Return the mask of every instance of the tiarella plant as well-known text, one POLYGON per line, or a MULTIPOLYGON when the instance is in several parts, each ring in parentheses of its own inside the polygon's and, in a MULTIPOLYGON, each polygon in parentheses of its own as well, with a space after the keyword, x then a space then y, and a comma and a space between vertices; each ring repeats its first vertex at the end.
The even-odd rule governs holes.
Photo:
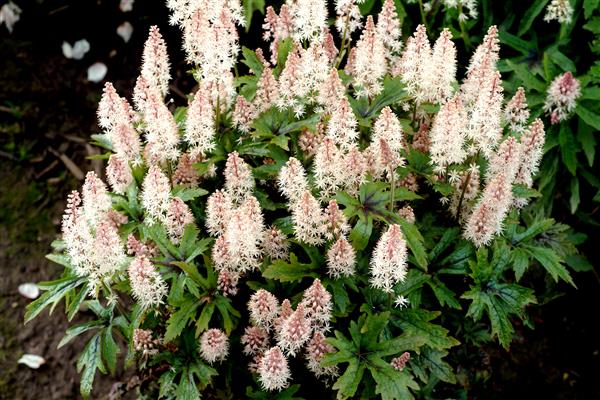
MULTIPOLYGON (((82 395, 89 396, 96 371, 115 373, 119 359, 137 371, 136 391, 150 398, 196 399, 204 392, 218 398, 267 398, 267 391, 280 392, 278 399, 321 396, 403 399, 432 392, 437 383, 455 384, 454 367, 445 360, 459 343, 495 340, 507 349, 514 335, 513 318, 530 325, 525 308, 537 302, 533 289, 518 283, 529 270, 546 271, 553 280, 574 283, 563 261, 577 252, 568 239, 569 229, 526 205, 539 194, 533 186, 546 141, 544 123, 529 108, 523 87, 506 99, 499 69, 499 29, 492 25, 457 76, 457 52, 451 31, 445 28, 431 43, 425 24, 403 41, 395 2, 385 0, 378 15, 362 16, 359 1, 337 1, 332 17, 324 0, 288 1, 277 11, 268 6, 263 27, 268 50, 241 48, 243 65, 239 64, 238 26, 249 23, 238 2, 196 2, 168 0, 172 23, 182 28, 184 48, 198 86, 187 107, 168 108, 170 74, 167 47, 157 27, 151 27, 131 105, 107 82, 97 113, 103 134, 94 136, 94 143, 106 149, 108 187, 94 172, 89 172, 81 191, 70 194, 62 225, 62 238, 48 258, 66 267, 60 279, 40 285, 47 292, 29 306, 27 321, 64 299, 69 320, 84 306, 97 317, 68 329, 60 347, 84 332, 91 336, 78 361, 82 395), (238 74, 247 66, 249 75, 238 74)), ((581 86, 568 72, 553 82, 544 107, 555 123, 572 111, 581 86)), ((472 1, 457 5, 475 10, 472 1)))

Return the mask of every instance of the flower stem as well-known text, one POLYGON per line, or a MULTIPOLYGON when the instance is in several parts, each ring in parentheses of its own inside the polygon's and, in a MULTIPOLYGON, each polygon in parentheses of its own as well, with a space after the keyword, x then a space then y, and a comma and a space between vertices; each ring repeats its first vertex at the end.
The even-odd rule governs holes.
POLYGON ((395 192, 395 170, 391 168, 390 167, 391 177, 391 189, 390 208, 390 212, 394 212, 395 192))
POLYGON ((345 53, 344 50, 345 50, 347 35, 348 34, 349 20, 350 14, 348 13, 345 20, 343 33, 342 36, 342 40, 340 50, 338 55, 338 59, 336 63, 336 69, 339 69, 339 67, 341 63, 345 53))
POLYGON ((470 50, 472 45, 468 34, 464 20, 460 17, 463 13, 462 2, 459 2, 459 8, 458 6, 459 11, 459 24, 461 32, 461 36, 467 50, 470 50))
POLYGON ((422 0, 418 0, 421 17, 422 23, 426 28, 427 30, 427 23, 422 0))

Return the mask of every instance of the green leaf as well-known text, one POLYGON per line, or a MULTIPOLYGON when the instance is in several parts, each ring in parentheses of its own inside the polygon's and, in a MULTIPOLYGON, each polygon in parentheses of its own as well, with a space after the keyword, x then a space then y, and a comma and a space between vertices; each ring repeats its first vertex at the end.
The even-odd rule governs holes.
POLYGON ((594 163, 596 147, 597 143, 594 134, 593 130, 590 126, 585 123, 580 122, 578 126, 577 137, 578 140, 581 145, 588 162, 589 167, 592 167, 594 163))
POLYGON ((231 317, 232 315, 239 318, 240 316, 239 312, 232 307, 231 300, 223 296, 217 296, 214 301, 220 313, 222 318, 225 331, 229 336, 234 327, 234 323, 231 317))
POLYGON ((414 338, 418 338, 423 344, 433 348, 443 350, 458 345, 459 341, 448 335, 448 330, 439 325, 429 322, 439 316, 440 312, 436 312, 419 309, 404 309, 399 311, 394 312, 392 320, 393 325, 401 328, 408 337, 414 338))
POLYGON ((579 272, 585 272, 593 270, 593 266, 585 256, 577 254, 573 254, 566 257, 566 262, 574 271, 579 272))
POLYGON ((377 343, 379 336, 387 324, 390 316, 390 312, 384 312, 382 313, 368 315, 364 324, 360 330, 361 336, 361 347, 372 348, 372 345, 377 343))
POLYGON ((337 279, 333 279, 329 282, 327 282, 327 287, 330 287, 333 293, 333 302, 334 306, 338 309, 342 316, 347 315, 348 308, 351 304, 351 302, 347 291, 344 286, 346 279, 341 278, 337 279))
POLYGON ((108 135, 106 134, 91 134, 92 144, 106 149, 110 151, 113 151, 113 147, 108 135))
POLYGON ((80 390, 83 398, 87 399, 92 391, 93 383, 97 368, 102 372, 106 372, 101 357, 101 337, 100 332, 94 335, 90 341, 89 341, 80 355, 77 362, 77 371, 81 373, 80 380, 80 390))
POLYGON ((184 368, 180 379, 178 387, 177 385, 176 398, 178 400, 196 400, 200 399, 200 394, 194 380, 194 378, 189 368, 184 368))
POLYGON ((120 350, 115 341, 112 334, 112 330, 109 326, 109 328, 104 329, 102 336, 102 356, 111 375, 115 375, 117 360, 117 355, 120 351, 120 350))
POLYGON ((284 134, 281 134, 275 137, 269 142, 276 145, 287 151, 289 151, 288 142, 289 138, 284 134))
POLYGON ((600 34, 600 17, 596 16, 596 17, 590 19, 587 23, 582 26, 584 30, 585 29, 597 35, 600 34))
POLYGON ((427 272, 427 267, 428 263, 427 258, 427 254, 425 248, 423 244, 423 238, 416 226, 403 219, 399 218, 398 222, 406 239, 408 246, 412 252, 415 258, 417 265, 427 272))
POLYGON ((83 288, 68 302, 67 311, 67 317, 68 321, 71 321, 75 315, 79 310, 80 306, 87 297, 90 291, 90 288, 88 284, 85 284, 83 288))
POLYGON ((503 347, 507 348, 512 340, 512 335, 514 330, 509 320, 508 312, 499 304, 495 301, 493 296, 491 296, 486 292, 481 291, 477 289, 466 292, 462 297, 473 301, 468 311, 467 316, 472 316, 475 321, 479 320, 484 310, 488 309, 488 313, 492 327, 492 334, 496 336, 503 347))
POLYGON ((576 175, 577 165, 577 160, 576 156, 577 148, 573 135, 572 131, 568 124, 564 123, 560 125, 559 138, 559 145, 560 143, 562 161, 572 175, 576 175))
POLYGON ((535 19, 544 9, 549 0, 536 0, 527 10, 523 15, 523 17, 521 18, 519 30, 517 36, 521 37, 527 32, 529 31, 535 19))
POLYGON ((159 386, 159 390, 158 399, 161 399, 167 397, 173 393, 173 389, 177 386, 174 385, 174 380, 176 376, 175 372, 171 370, 167 370, 166 372, 162 374, 158 380, 159 386))
POLYGON ((398 354, 405 351, 413 351, 418 352, 421 347, 426 343, 427 339, 424 337, 417 334, 413 331, 405 332, 402 335, 392 339, 382 341, 382 342, 369 345, 367 348, 373 356, 382 357, 398 354))
POLYGON ((244 9, 245 25, 246 32, 249 31, 254 11, 258 11, 262 14, 264 14, 265 2, 264 0, 242 0, 242 4, 244 9))
POLYGON ((376 383, 376 393, 381 395, 381 400, 410 399, 414 398, 409 389, 418 390, 419 386, 413 379, 411 375, 406 371, 397 371, 389 363, 381 359, 373 359, 369 357, 368 367, 371 374, 376 383))
POLYGON ((441 238, 437 242, 435 246, 430 252, 428 256, 431 261, 433 261, 445 251, 460 235, 460 230, 458 227, 454 227, 445 230, 441 238))
POLYGON ((512 244, 516 244, 520 242, 526 241, 538 235, 551 229, 555 224, 555 220, 551 218, 539 218, 532 221, 527 228, 527 229, 522 232, 513 235, 512 240, 512 244))
POLYGON ((178 187, 173 190, 173 196, 179 198, 183 201, 186 202, 194 199, 200 197, 207 195, 209 193, 207 190, 200 188, 190 188, 178 187))
POLYGON ((53 254, 48 254, 44 257, 49 260, 55 263, 65 267, 70 270, 74 269, 73 268, 71 264, 68 256, 64 254, 59 254, 51 253, 53 254))
POLYGON ((33 319, 47 307, 51 306, 50 313, 60 300, 67 295, 69 291, 85 283, 86 279, 82 277, 72 276, 68 276, 63 278, 53 281, 39 283, 38 286, 43 290, 48 290, 37 299, 32 302, 27 306, 27 310, 24 317, 26 323, 33 319))
POLYGON ((373 219, 369 216, 367 219, 359 218, 356 223, 354 227, 351 231, 349 237, 351 241, 354 248, 358 251, 364 250, 367 246, 373 229, 373 219))
POLYGON ((523 309, 529 304, 537 302, 532 290, 515 284, 501 284, 490 281, 483 286, 476 286, 472 288, 462 296, 463 298, 473 300, 466 315, 472 317, 476 321, 480 320, 484 311, 486 311, 491 323, 492 335, 496 336, 503 347, 508 348, 510 344, 514 330, 509 318, 511 314, 523 318, 524 314, 523 309))
POLYGON ((199 300, 195 298, 188 298, 177 311, 172 314, 167 321, 167 327, 164 338, 165 343, 169 342, 180 335, 183 330, 188 323, 195 315, 196 310, 200 304, 199 300))
POLYGON ((283 260, 276 260, 264 270, 262 274, 264 278, 278 280, 281 282, 287 282, 300 281, 305 277, 318 277, 318 273, 314 270, 318 269, 318 265, 300 263, 294 253, 290 253, 290 263, 283 260))
POLYGON ((285 39, 278 42, 277 51, 278 51, 277 58, 277 69, 276 67, 277 77, 279 74, 283 69, 287 60, 289 53, 293 47, 293 41, 291 37, 285 39))
POLYGON ((246 389, 246 398, 253 400, 304 400, 304 398, 294 396, 300 388, 300 384, 295 384, 277 393, 268 392, 264 391, 254 391, 252 387, 248 386, 246 389))
POLYGON ((257 57, 255 52, 244 46, 242 46, 242 53, 244 58, 240 61, 249 67, 250 69, 255 75, 260 76, 264 68, 263 64, 261 62, 257 57))
POLYGON ((515 273, 515 278, 518 283, 528 267, 530 262, 528 254, 523 249, 519 248, 515 248, 511 254, 513 269, 515 273))
POLYGON ((546 89, 546 84, 535 76, 528 67, 527 64, 517 64, 507 59, 507 65, 512 69, 519 80, 523 82, 524 86, 528 89, 534 89, 539 92, 545 93, 546 89))
POLYGON ((600 0, 584 0, 583 4, 584 14, 585 18, 588 19, 590 18, 594 11, 600 9, 600 0))
POLYGON ((401 101, 409 97, 408 93, 404 89, 404 85, 399 77, 393 78, 386 77, 383 84, 383 90, 372 102, 369 108, 363 117, 371 118, 378 114, 380 110, 387 106, 401 101))
POLYGON ((438 350, 425 347, 421 353, 416 356, 416 361, 424 367, 430 370, 433 375, 443 381, 452 384, 456 384, 456 377, 451 366, 446 362, 441 359, 449 353, 446 351, 438 350))
POLYGON ((215 302, 211 302, 206 304, 201 313, 196 323, 197 330, 196 331, 196 337, 202 332, 209 328, 209 324, 213 314, 215 307, 215 302))
POLYGON ((574 215, 577 210, 580 203, 579 181, 577 177, 572 177, 571 181, 571 185, 570 208, 572 215, 573 213, 574 215))
POLYGON ((600 115, 592 111, 580 104, 575 109, 576 113, 584 122, 598 131, 600 131, 600 115))
POLYGON ((339 377, 333 386, 333 389, 338 391, 337 399, 346 399, 355 395, 364 373, 365 369, 365 363, 359 363, 358 359, 353 358, 349 363, 347 368, 343 374, 339 377))
POLYGON ((436 277, 436 278, 426 281, 433 291, 438 301, 442 307, 448 306, 448 307, 460 310, 461 308, 460 304, 456 298, 456 294, 445 285, 441 280, 436 277))
POLYGON ((581 91, 581 96, 578 100, 600 100, 600 87, 596 86, 590 86, 583 88, 581 91))
POLYGON ((532 188, 527 187, 526 185, 516 184, 514 184, 512 189, 513 195, 517 198, 529 199, 530 198, 541 197, 542 195, 540 192, 532 188))
POLYGON ((557 283, 559 278, 575 287, 575 285, 569 273, 562 263, 561 258, 552 250, 548 248, 529 245, 523 247, 529 254, 541 264, 557 283))
POLYGON ((206 279, 199 273, 197 268, 194 263, 188 263, 175 261, 170 263, 182 269, 191 280, 196 283, 204 289, 209 291, 210 285, 207 279, 206 279))
POLYGON ((92 329, 96 329, 103 326, 103 322, 96 320, 94 321, 90 321, 86 323, 81 324, 70 327, 66 330, 65 335, 59 343, 57 347, 59 349, 71 341, 72 339, 81 334, 92 329))
POLYGON ((499 30, 499 38, 501 42, 526 55, 528 55, 530 51, 534 48, 531 43, 511 34, 504 30, 499 30))
POLYGON ((553 46, 546 51, 551 60, 564 71, 570 71, 574 73, 576 72, 576 67, 574 62, 564 54, 558 50, 558 46, 553 46))

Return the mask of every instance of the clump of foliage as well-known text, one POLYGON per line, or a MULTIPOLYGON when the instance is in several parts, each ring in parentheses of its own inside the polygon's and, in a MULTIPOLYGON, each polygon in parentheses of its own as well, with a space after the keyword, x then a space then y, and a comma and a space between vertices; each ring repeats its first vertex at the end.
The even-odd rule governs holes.
MULTIPOLYGON (((96 371, 114 373, 122 351, 126 367, 135 367, 139 376, 137 390, 148 397, 194 399, 205 393, 224 398, 266 398, 272 390, 281 399, 327 393, 331 396, 396 399, 430 395, 437 384, 455 385, 457 378, 447 355, 463 343, 497 342, 507 349, 513 339, 515 318, 532 327, 526 309, 537 302, 536 293, 522 278, 529 273, 546 274, 552 281, 574 283, 565 261, 578 257, 570 229, 546 216, 532 200, 542 196, 533 186, 547 139, 542 119, 542 101, 522 87, 505 99, 500 68, 511 66, 516 74, 532 74, 499 57, 500 43, 509 34, 491 25, 457 78, 457 51, 451 30, 443 29, 431 43, 424 23, 402 41, 400 14, 393 0, 385 0, 378 15, 364 17, 354 1, 336 1, 337 21, 329 28, 326 1, 289 1, 277 11, 268 6, 263 27, 269 50, 242 48, 240 65, 237 26, 249 23, 238 2, 199 5, 168 0, 172 23, 182 28, 184 48, 199 86, 186 107, 168 109, 169 73, 168 51, 157 27, 151 28, 133 98, 133 107, 107 82, 98 112, 99 122, 105 133, 94 137, 95 144, 106 149, 108 186, 91 171, 80 192, 71 193, 63 220, 63 237, 48 258, 66 267, 60 279, 40 285, 47 292, 29 306, 27 321, 64 299, 69 320, 85 304, 97 318, 69 329, 60 346, 88 331, 93 333, 78 362, 82 395, 89 396, 96 371)), ((584 107, 579 102, 583 84, 568 73, 556 77, 545 103, 552 122, 560 122, 584 107)), ((471 47, 467 19, 448 5, 448 18, 458 24, 464 44, 471 47)))

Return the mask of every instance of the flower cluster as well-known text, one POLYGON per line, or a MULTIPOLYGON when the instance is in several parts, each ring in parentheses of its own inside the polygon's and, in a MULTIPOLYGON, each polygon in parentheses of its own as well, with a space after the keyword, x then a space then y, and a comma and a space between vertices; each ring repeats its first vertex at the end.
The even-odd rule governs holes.
POLYGON ((551 84, 547 91, 547 96, 544 106, 544 110, 550 114, 551 122, 552 124, 556 124, 567 119, 570 113, 575 109, 577 99, 581 96, 580 83, 576 78, 574 78, 571 72, 567 72, 556 77, 551 84))
POLYGON ((248 308, 253 325, 246 327, 241 340, 244 347, 244 354, 253 357, 254 361, 251 365, 251 370, 258 373, 261 384, 267 390, 279 390, 288 386, 291 375, 289 369, 287 357, 293 357, 303 351, 305 355, 307 366, 317 377, 337 375, 337 368, 320 366, 320 361, 324 355, 333 351, 333 347, 325 341, 325 334, 329 328, 329 322, 332 316, 332 296, 324 287, 319 279, 315 279, 310 287, 305 290, 302 298, 294 311, 288 298, 280 304, 276 297, 265 289, 260 289, 253 294, 248 304, 248 308), (269 347, 272 340, 277 344, 273 347, 269 347))
MULTIPOLYGON (((398 14, 394 0, 385 0, 379 14, 361 17, 359 0, 335 1, 335 26, 329 27, 326 0, 288 0, 277 10, 267 7, 263 27, 270 53, 243 49, 250 76, 234 78, 239 51, 238 28, 245 20, 239 0, 168 0, 172 23, 182 28, 183 48, 198 85, 184 112, 172 110, 168 48, 157 27, 152 27, 144 49, 141 73, 135 85, 132 103, 118 95, 113 85, 106 83, 98 111, 99 124, 105 133, 97 139, 107 150, 106 184, 93 172, 88 173, 82 191, 70 194, 62 225, 67 258, 74 277, 87 280, 94 296, 106 295, 111 312, 122 307, 121 295, 128 295, 136 306, 129 337, 144 361, 158 353, 173 368, 171 380, 199 379, 204 386, 221 363, 229 365, 237 347, 247 356, 249 368, 265 391, 283 390, 293 381, 291 364, 301 360, 319 380, 346 379, 330 354, 343 350, 344 334, 337 329, 345 317, 360 315, 350 326, 351 341, 387 376, 409 373, 420 361, 418 340, 389 348, 382 345, 421 304, 420 287, 426 280, 437 295, 451 296, 433 272, 421 273, 413 264, 426 268, 428 259, 444 255, 451 242, 473 247, 487 246, 503 232, 509 212, 527 205, 526 193, 539 169, 545 140, 543 123, 529 107, 525 90, 520 88, 506 100, 499 65, 499 32, 492 25, 471 58, 464 77, 457 76, 457 52, 450 29, 443 29, 433 42, 422 24, 402 43, 398 14), (418 200, 434 205, 438 198, 444 206, 437 210, 419 210, 418 200), (419 231, 438 220, 444 221, 425 235, 419 231)), ((555 124, 574 110, 581 88, 570 72, 553 81, 544 107, 555 124)), ((476 1, 442 1, 443 8, 459 8, 461 20, 476 16, 476 1)))

